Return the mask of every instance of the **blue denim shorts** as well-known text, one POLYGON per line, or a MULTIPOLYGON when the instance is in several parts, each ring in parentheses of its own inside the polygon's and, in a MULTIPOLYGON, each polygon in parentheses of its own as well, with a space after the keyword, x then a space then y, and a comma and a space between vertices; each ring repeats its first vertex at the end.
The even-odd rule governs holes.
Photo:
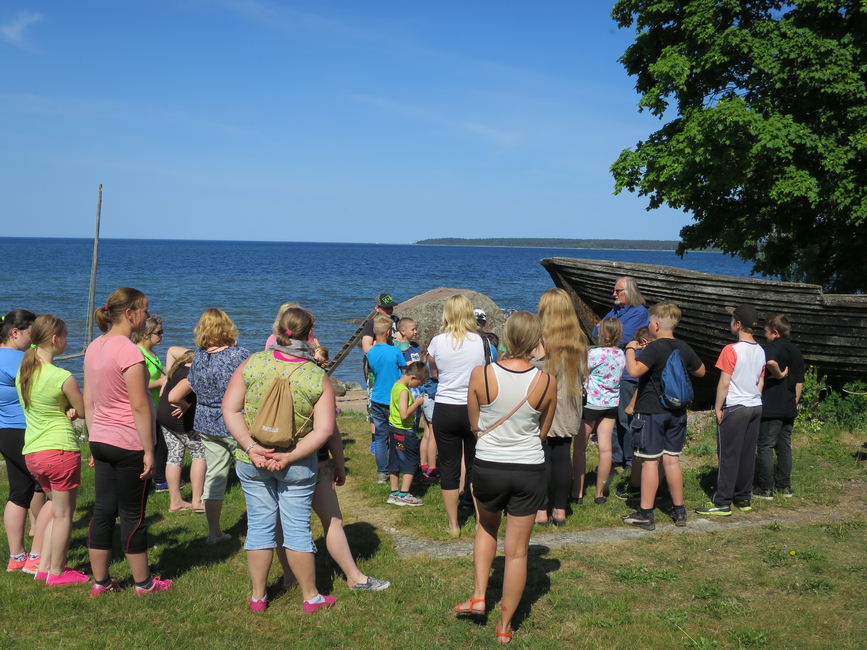
POLYGON ((244 550, 264 550, 276 547, 276 530, 278 514, 282 524, 284 540, 283 546, 291 551, 316 553, 316 548, 313 542, 310 524, 312 498, 317 483, 318 467, 317 454, 291 464, 282 470, 273 472, 239 461, 236 465, 236 472, 243 489, 247 505, 248 531, 244 550))

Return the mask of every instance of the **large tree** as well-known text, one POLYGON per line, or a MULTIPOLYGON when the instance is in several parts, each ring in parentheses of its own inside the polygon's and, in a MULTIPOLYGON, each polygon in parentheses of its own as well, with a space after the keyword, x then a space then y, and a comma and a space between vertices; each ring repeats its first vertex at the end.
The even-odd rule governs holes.
POLYGON ((619 0, 611 14, 620 27, 635 27, 637 35, 621 59, 642 97, 639 105, 667 123, 632 149, 625 149, 612 167, 617 192, 627 189, 649 197, 649 209, 666 204, 692 214, 695 222, 682 228, 679 254, 689 249, 715 247, 753 262, 753 272, 822 285, 829 291, 852 292, 867 290, 867 0, 808 0, 787 2, 768 0, 619 0))

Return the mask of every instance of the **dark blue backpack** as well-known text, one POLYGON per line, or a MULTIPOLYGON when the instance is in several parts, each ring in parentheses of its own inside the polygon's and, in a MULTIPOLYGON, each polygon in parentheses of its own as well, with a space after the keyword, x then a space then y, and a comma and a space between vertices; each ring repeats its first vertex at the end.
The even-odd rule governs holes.
POLYGON ((686 408, 693 398, 694 394, 688 372, 679 349, 675 347, 672 351, 663 370, 660 382, 661 386, 660 401, 664 408, 668 410, 678 410, 686 408))

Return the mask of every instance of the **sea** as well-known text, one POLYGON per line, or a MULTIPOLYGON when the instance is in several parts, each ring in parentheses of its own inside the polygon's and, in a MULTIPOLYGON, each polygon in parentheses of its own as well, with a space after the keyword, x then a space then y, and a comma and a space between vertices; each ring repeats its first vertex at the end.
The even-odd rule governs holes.
MULTIPOLYGON (((746 263, 718 252, 689 252, 683 259, 668 251, 609 250, 329 243, 100 239, 95 304, 101 306, 115 287, 126 286, 140 289, 148 296, 151 314, 162 316, 165 333, 162 346, 155 349, 163 359, 168 345, 193 346, 193 328, 204 309, 218 306, 229 314, 240 330, 239 344, 254 350, 260 349, 269 334, 279 305, 296 300, 316 316, 316 335, 334 356, 370 312, 378 293, 389 293, 399 302, 438 287, 469 289, 485 294, 503 309, 536 310, 540 293, 554 285, 539 260, 549 257, 571 257, 665 265, 712 273, 748 277, 750 268, 746 263)), ((58 315, 66 321, 69 333, 66 355, 82 351, 86 346, 85 326, 94 240, 65 238, 0 238, 0 255, 4 270, 0 287, 0 314, 15 308, 58 315)), ((362 382, 360 349, 356 349, 333 374, 340 380, 362 382)), ((83 360, 79 357, 58 363, 80 377, 83 360)))

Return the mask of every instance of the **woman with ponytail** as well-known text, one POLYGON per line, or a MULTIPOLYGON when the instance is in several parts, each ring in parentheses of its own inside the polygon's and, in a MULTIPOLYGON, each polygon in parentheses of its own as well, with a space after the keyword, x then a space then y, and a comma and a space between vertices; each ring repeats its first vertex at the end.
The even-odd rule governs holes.
POLYGON ((130 339, 131 333, 143 330, 149 314, 147 297, 137 289, 121 288, 113 292, 103 307, 96 310, 95 319, 98 326, 105 334, 91 342, 86 351, 84 365, 84 403, 92 453, 95 465, 95 506, 88 533, 91 566, 95 583, 90 595, 97 596, 120 587, 108 576, 116 518, 120 515, 121 545, 129 563, 137 596, 169 590, 173 583, 151 575, 147 555, 147 528, 144 520, 148 484, 154 469, 154 408, 148 388, 149 378, 142 352, 130 339))
POLYGON ((42 509, 37 526, 44 529, 44 547, 36 580, 45 580, 48 586, 58 586, 88 582, 89 576, 66 566, 78 488, 81 482, 81 455, 71 420, 85 415, 82 396, 76 381, 70 372, 53 365, 53 358, 65 350, 67 343, 67 327, 63 320, 53 315, 43 314, 36 318, 31 328, 31 344, 24 356, 16 378, 16 386, 26 420, 25 444, 23 450, 28 469, 46 492, 52 494, 52 507, 42 509))
POLYGON ((33 526, 31 531, 35 533, 30 555, 26 553, 24 545, 25 527, 28 509, 36 516, 45 502, 42 490, 27 468, 23 453, 25 430, 25 420, 15 385, 15 378, 24 355, 30 344, 30 328, 36 317, 32 312, 18 308, 5 315, 0 321, 0 453, 5 461, 9 487, 9 492, 4 512, 4 523, 10 554, 7 572, 23 571, 34 575, 38 570, 43 534, 33 526))
POLYGON ((302 612, 309 613, 335 605, 336 597, 320 595, 316 583, 314 556, 316 550, 310 527, 310 514, 318 477, 318 451, 334 433, 336 403, 331 383, 323 371, 313 360, 313 353, 307 342, 314 325, 312 314, 300 308, 288 308, 280 318, 280 330, 275 345, 264 351, 255 353, 238 366, 231 378, 222 403, 223 420, 235 443, 236 472, 243 488, 247 505, 248 530, 245 547, 252 586, 251 611, 260 612, 268 607, 266 591, 267 579, 275 549, 281 540, 291 569, 302 592, 302 612), (252 436, 250 429, 263 405, 266 392, 276 378, 286 378, 291 386, 292 405, 280 406, 291 410, 297 434, 295 445, 283 448, 262 444, 252 436), (282 526, 282 540, 278 532, 278 518, 282 526))

